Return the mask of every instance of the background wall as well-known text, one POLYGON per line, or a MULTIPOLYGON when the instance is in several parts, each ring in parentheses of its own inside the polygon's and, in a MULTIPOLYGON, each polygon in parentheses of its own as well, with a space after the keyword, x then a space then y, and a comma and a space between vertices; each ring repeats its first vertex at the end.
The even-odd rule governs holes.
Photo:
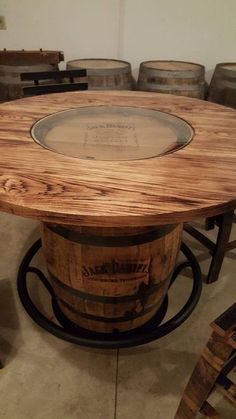
POLYGON ((152 59, 175 59, 198 62, 205 65, 209 75, 217 62, 226 61, 236 61, 236 0, 65 0, 0 0, 0 14, 6 17, 7 30, 0 30, 0 48, 17 49, 23 48, 28 49, 58 49, 65 52, 65 61, 75 58, 94 57, 102 57, 123 59, 130 61, 136 74, 141 61, 152 59))

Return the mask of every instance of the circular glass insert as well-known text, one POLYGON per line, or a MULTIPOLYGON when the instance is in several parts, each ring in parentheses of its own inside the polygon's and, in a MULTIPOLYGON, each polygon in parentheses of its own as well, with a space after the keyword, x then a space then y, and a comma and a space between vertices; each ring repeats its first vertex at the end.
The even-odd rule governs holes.
POLYGON ((127 160, 144 159, 158 156, 172 152, 184 146, 191 140, 193 133, 192 128, 183 120, 172 115, 154 110, 143 108, 116 106, 90 106, 88 107, 77 108, 56 113, 48 116, 35 123, 32 128, 32 137, 42 146, 51 150, 65 155, 83 159, 104 160, 127 160))

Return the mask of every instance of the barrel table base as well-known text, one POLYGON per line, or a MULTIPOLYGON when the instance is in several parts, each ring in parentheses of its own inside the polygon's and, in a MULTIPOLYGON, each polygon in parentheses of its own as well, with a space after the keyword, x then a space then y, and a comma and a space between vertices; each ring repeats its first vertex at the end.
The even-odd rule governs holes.
POLYGON ((202 283, 201 280, 201 273, 199 265, 195 257, 186 244, 182 243, 181 250, 187 259, 187 262, 182 263, 176 267, 170 282, 170 287, 184 268, 191 267, 193 276, 193 287, 189 299, 178 313, 168 321, 160 324, 165 316, 168 305, 168 299, 167 294, 157 313, 145 324, 132 330, 124 332, 100 333, 87 330, 74 324, 62 313, 57 302, 55 294, 51 285, 48 281, 43 273, 37 268, 30 266, 32 259, 41 247, 41 240, 38 240, 27 252, 22 261, 19 269, 17 281, 18 291, 20 299, 25 309, 32 319, 40 326, 61 339, 83 346, 109 349, 130 347, 144 344, 160 338, 168 334, 181 325, 190 315, 197 304, 201 294, 202 283), (52 305, 55 315, 61 326, 45 317, 34 304, 27 289, 27 273, 34 273, 38 279, 42 282, 49 292, 51 296, 52 305))
POLYGON ((65 316, 78 326, 89 330, 104 333, 111 333, 115 330, 125 332, 141 326, 151 319, 159 309, 167 292, 175 265, 181 242, 182 232, 182 224, 171 224, 162 226, 129 228, 79 227, 44 224, 42 231, 42 248, 50 282, 61 310, 65 316))

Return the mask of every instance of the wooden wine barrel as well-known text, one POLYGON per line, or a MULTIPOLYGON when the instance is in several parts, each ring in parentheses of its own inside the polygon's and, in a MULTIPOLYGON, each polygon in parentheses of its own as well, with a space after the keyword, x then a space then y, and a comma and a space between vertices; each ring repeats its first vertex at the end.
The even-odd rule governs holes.
POLYGON ((204 66, 194 63, 178 61, 161 61, 158 60, 154 61, 147 61, 140 64, 139 74, 137 88, 138 90, 165 93, 203 99, 205 96, 205 70, 204 66))
POLYGON ((171 277, 179 250, 182 232, 182 224, 170 225, 155 227, 132 227, 128 229, 120 228, 73 227, 43 224, 43 248, 50 279, 61 309, 65 316, 79 326, 94 331, 108 333, 114 330, 127 331, 142 325, 155 315, 160 307, 167 292, 171 277))
POLYGON ((236 109, 236 65, 235 61, 230 63, 221 63, 217 64, 208 90, 207 100, 213 102, 228 106, 236 109))
POLYGON ((67 70, 80 69, 87 69, 87 74, 88 90, 132 90, 133 86, 133 81, 131 71, 131 66, 129 62, 111 59, 78 59, 67 62, 67 70))
POLYGON ((32 72, 49 71, 58 70, 58 63, 64 58, 62 53, 59 51, 45 51, 41 50, 37 51, 24 51, 4 50, 0 52, 0 102, 16 99, 23 97, 23 87, 33 84, 30 82, 22 82, 20 78, 20 74, 26 72, 32 72))
MULTIPOLYGON (((8 101, 16 99, 23 97, 23 87, 32 85, 32 81, 26 81, 22 82, 20 78, 21 73, 31 72, 50 71, 54 71, 58 69, 58 65, 42 64, 37 65, 33 65, 27 66, 28 65, 16 66, 0 65, 0 101, 5 102, 3 101, 8 101)), ((44 81, 45 84, 47 81, 44 81)))

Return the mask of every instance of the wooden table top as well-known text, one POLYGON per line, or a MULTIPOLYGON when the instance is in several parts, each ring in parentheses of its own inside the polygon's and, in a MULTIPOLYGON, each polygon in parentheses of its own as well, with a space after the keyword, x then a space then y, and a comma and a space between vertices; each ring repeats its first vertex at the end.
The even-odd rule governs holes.
POLYGON ((236 208, 236 112, 231 109, 201 100, 154 93, 118 91, 94 92, 90 91, 56 94, 28 98, 0 104, 0 210, 18 215, 31 217, 43 221, 64 224, 91 226, 146 226, 187 221, 202 216, 215 215, 236 208), (145 108, 169 113, 187 121, 194 131, 193 139, 183 148, 163 156, 134 160, 96 160, 82 159, 63 155, 42 147, 31 138, 31 127, 38 120, 50 114, 72 108, 86 106, 119 106, 145 108))

